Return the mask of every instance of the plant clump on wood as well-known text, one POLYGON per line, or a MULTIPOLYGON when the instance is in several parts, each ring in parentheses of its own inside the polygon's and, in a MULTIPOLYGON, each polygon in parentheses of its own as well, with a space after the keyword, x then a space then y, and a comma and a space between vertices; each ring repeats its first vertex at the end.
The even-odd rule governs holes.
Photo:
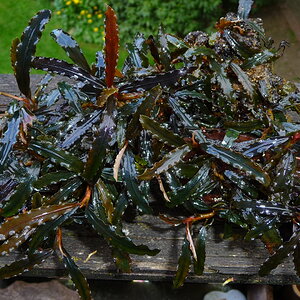
POLYGON ((124 212, 133 211, 137 214, 155 214, 168 224, 185 226, 186 232, 174 282, 175 287, 182 285, 191 265, 195 274, 200 275, 204 272, 206 234, 213 221, 242 228, 246 239, 261 239, 271 254, 261 267, 258 275, 265 276, 292 252, 296 271, 300 276, 299 253, 299 197, 300 97, 296 85, 272 73, 272 63, 283 55, 286 42, 275 47, 265 35, 261 20, 249 18, 252 1, 241 0, 237 14, 230 13, 216 23, 216 32, 210 35, 200 31, 190 33, 183 39, 167 33, 160 27, 157 36, 146 37, 137 33, 132 43, 127 45, 128 56, 121 69, 117 69, 119 38, 116 17, 112 7, 106 10, 104 50, 96 53, 96 62, 90 66, 75 40, 67 33, 59 29, 52 31, 53 38, 65 51, 73 63, 51 58, 35 56, 36 45, 51 14, 48 10, 39 11, 32 19, 20 38, 14 40, 11 49, 11 61, 21 96, 14 96, 1 120, 0 161, 1 204, 0 253, 4 255, 21 246, 24 258, 0 269, 0 278, 11 277, 31 268, 53 254, 54 250, 59 253, 82 299, 90 299, 88 284, 72 257, 63 246, 61 228, 74 222, 91 226, 110 246, 118 268, 124 272, 130 271, 130 254, 155 256, 160 249, 151 249, 144 245, 135 245, 122 229, 124 212), (32 68, 48 72, 34 91, 31 90, 29 73, 32 68), (53 90, 46 89, 54 74, 64 76, 66 81, 61 80, 53 90), (290 237, 283 242, 280 230, 283 224, 293 229, 290 237))

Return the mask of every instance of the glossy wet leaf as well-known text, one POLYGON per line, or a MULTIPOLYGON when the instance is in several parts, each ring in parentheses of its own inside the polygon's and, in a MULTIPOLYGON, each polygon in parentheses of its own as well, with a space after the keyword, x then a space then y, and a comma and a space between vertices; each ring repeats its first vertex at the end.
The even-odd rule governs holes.
POLYGON ((270 229, 270 228, 268 229, 262 234, 261 239, 265 246, 269 252, 269 253, 273 254, 276 249, 282 244, 283 240, 278 229, 274 226, 270 229))
POLYGON ((262 64, 272 61, 278 58, 275 51, 273 50, 263 50, 265 51, 256 54, 245 61, 241 66, 242 69, 246 70, 262 64))
POLYGON ((115 247, 113 247, 112 250, 112 254, 114 258, 115 263, 119 271, 124 273, 130 273, 131 271, 131 259, 128 253, 125 252, 115 247))
POLYGON ((185 143, 182 138, 175 134, 171 131, 161 126, 159 123, 144 115, 140 115, 140 122, 143 128, 149 131, 150 131, 154 138, 156 138, 165 143, 169 145, 177 147, 181 146, 185 143))
POLYGON ((188 48, 187 44, 180 38, 174 35, 170 34, 166 34, 166 38, 168 42, 177 48, 188 48))
POLYGON ((6 220, 5 222, 1 224, 0 229, 0 240, 4 240, 15 234, 21 232, 27 225, 31 228, 36 227, 46 222, 54 219, 68 212, 78 205, 70 202, 69 204, 59 205, 45 206, 25 212, 14 217, 6 220))
POLYGON ((207 234, 207 230, 205 226, 202 226, 199 231, 195 244, 195 248, 197 256, 197 260, 194 260, 194 273, 197 275, 202 275, 204 270, 204 266, 206 254, 206 250, 205 246, 207 234))
POLYGON ((190 147, 187 145, 183 145, 171 151, 167 154, 164 157, 164 158, 154 164, 152 168, 146 169, 143 174, 139 175, 138 178, 140 180, 149 180, 162 173, 173 167, 177 164, 182 161, 183 157, 188 153, 190 152, 190 147))
POLYGON ((252 157, 259 154, 264 152, 268 150, 276 147, 286 142, 290 138, 286 137, 273 137, 265 140, 261 140, 254 144, 248 149, 244 152, 243 151, 243 155, 244 155, 251 158, 252 157))
POLYGON ((71 279, 74 284, 77 291, 79 295, 82 300, 88 300, 92 299, 91 294, 91 293, 87 280, 81 271, 67 251, 63 248, 62 259, 63 263, 69 274, 71 279))
POLYGON ((82 184, 82 180, 78 177, 76 177, 72 179, 67 181, 64 185, 62 185, 60 189, 50 197, 45 200, 44 201, 45 204, 48 205, 56 204, 62 202, 63 202, 68 199, 70 195, 72 195, 82 184))
POLYGON ((37 228, 34 233, 30 240, 29 245, 29 254, 32 255, 49 236, 50 234, 55 232, 56 229, 60 226, 67 220, 76 212, 78 207, 76 207, 72 209, 72 210, 65 214, 53 220, 49 221, 42 225, 37 228))
POLYGON ((258 181, 264 185, 267 186, 270 184, 271 180, 268 174, 257 164, 241 154, 232 150, 214 145, 204 144, 200 146, 206 153, 210 154, 228 164, 236 168, 245 172, 249 176, 254 177, 258 181))
POLYGON ((148 255, 153 256, 159 253, 160 250, 156 249, 152 250, 145 245, 141 245, 137 246, 128 238, 126 236, 122 236, 116 233, 115 229, 111 226, 106 224, 101 220, 88 208, 86 211, 86 216, 88 221, 99 234, 108 240, 110 244, 126 252, 133 254, 144 255, 148 255))
POLYGON ((188 49, 184 54, 185 58, 189 58, 195 56, 207 56, 212 58, 216 57, 216 55, 215 51, 209 48, 203 46, 203 47, 193 47, 188 49))
POLYGON ((36 265, 42 263, 42 262, 53 254, 53 250, 51 248, 50 250, 46 250, 38 252, 35 253, 27 257, 20 260, 16 261, 9 265, 5 265, 4 267, 0 268, 0 279, 4 279, 13 277, 21 274, 25 271, 30 270, 36 265))
POLYGON ((34 151, 40 155, 51 159, 51 161, 60 165, 66 168, 71 171, 77 172, 81 172, 83 169, 83 165, 82 161, 75 156, 63 150, 58 150, 60 149, 56 148, 49 144, 38 142, 34 142, 30 143, 29 148, 34 151))
POLYGON ((276 252, 265 261, 260 268, 259 273, 260 276, 265 276, 267 275, 280 264, 281 264, 284 259, 288 256, 293 253, 297 246, 298 240, 299 242, 300 232, 298 231, 297 233, 296 231, 288 241, 283 243, 276 251, 276 252))
POLYGON ((128 151, 126 151, 123 158, 123 178, 125 183, 126 189, 130 199, 132 200, 143 213, 150 214, 152 213, 152 210, 149 205, 148 200, 148 195, 143 192, 137 179, 137 174, 135 166, 134 158, 132 153, 128 151))
POLYGON ((106 75, 105 79, 107 87, 111 87, 113 85, 117 64, 118 57, 119 53, 119 38, 118 31, 117 18, 113 9, 108 5, 105 14, 106 18, 105 19, 105 46, 104 50, 105 54, 105 59, 106 67, 105 71, 106 75))
POLYGON ((252 4, 253 4, 253 0, 241 0, 239 1, 238 12, 238 17, 242 19, 247 19, 251 10, 252 4))
POLYGON ((253 228, 250 228, 252 229, 248 231, 245 237, 246 240, 249 240, 257 238, 261 236, 267 231, 271 229, 278 220, 277 219, 273 217, 274 218, 270 218, 261 220, 262 222, 258 224, 255 224, 253 228))
POLYGON ((171 206, 178 205, 183 203, 192 197, 194 198, 198 198, 207 193, 209 193, 214 186, 214 182, 212 180, 209 175, 210 169, 209 163, 203 165, 193 177, 183 186, 169 193, 169 197, 171 202, 170 204, 171 206))
POLYGON ((89 74, 88 72, 81 68, 61 60, 43 57, 35 57, 32 61, 32 67, 38 70, 41 70, 56 74, 80 81, 84 83, 87 83, 93 86, 96 90, 100 90, 105 87, 97 78, 89 74))
POLYGON ((80 98, 81 98, 79 94, 71 85, 67 84, 64 82, 59 82, 58 85, 59 90, 64 99, 67 100, 69 104, 75 112, 75 113, 80 114, 84 113, 81 107, 80 98))
POLYGON ((149 116, 160 96, 161 96, 162 90, 160 87, 155 87, 149 91, 149 93, 146 97, 141 103, 138 107, 135 113, 133 114, 132 119, 128 125, 127 129, 126 134, 127 139, 131 139, 135 137, 139 132, 141 129, 140 120, 140 116, 143 115, 149 116))
POLYGON ((22 35, 20 43, 15 47, 15 41, 11 51, 15 52, 12 56, 12 64, 14 65, 15 75, 20 90, 27 98, 31 99, 30 80, 29 72, 31 67, 31 62, 36 50, 36 46, 41 36, 45 26, 49 21, 52 13, 48 10, 41 10, 32 18, 29 24, 25 29, 22 35))
POLYGON ((18 111, 16 111, 12 117, 8 122, 7 124, 7 128, 3 134, 1 139, 0 142, 0 171, 2 172, 6 162, 8 158, 13 147, 17 140, 17 136, 19 132, 21 120, 20 115, 18 111))
POLYGON ((33 178, 31 177, 27 179, 27 181, 22 182, 16 187, 15 191, 7 201, 5 202, 0 211, 0 215, 5 217, 9 217, 16 214, 23 206, 28 199, 29 201, 29 199, 32 189, 33 178))
POLYGON ((71 172, 65 171, 58 171, 56 172, 51 172, 44 175, 38 178, 33 184, 34 188, 39 189, 41 189, 48 186, 52 184, 55 184, 64 181, 68 180, 75 176, 75 174, 71 172))
POLYGON ((63 48, 72 61, 80 67, 88 72, 90 72, 90 68, 88 63, 81 50, 77 42, 66 32, 61 29, 56 29, 51 32, 51 35, 56 42, 63 48))
POLYGON ((190 244, 186 238, 185 237, 182 247, 180 257, 179 256, 177 271, 174 279, 173 280, 173 284, 174 288, 178 288, 183 285, 185 279, 188 274, 191 263, 191 259, 190 244))
POLYGON ((252 98, 254 97, 256 93, 254 89, 253 85, 248 76, 240 67, 240 66, 232 62, 230 65, 232 69, 236 75, 239 81, 250 96, 252 98))

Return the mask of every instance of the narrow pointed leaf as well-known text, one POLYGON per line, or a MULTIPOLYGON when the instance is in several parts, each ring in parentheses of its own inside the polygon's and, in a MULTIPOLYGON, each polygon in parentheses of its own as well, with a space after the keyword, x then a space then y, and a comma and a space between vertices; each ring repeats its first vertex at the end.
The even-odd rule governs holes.
POLYGON ((136 178, 137 177, 137 173, 135 168, 135 164, 133 154, 129 151, 127 150, 124 155, 123 160, 123 177, 127 190, 127 192, 130 198, 137 206, 143 213, 150 214, 152 213, 152 209, 150 207, 147 198, 149 196, 142 192, 142 191, 138 182, 136 178))
POLYGON ((34 151, 40 155, 51 159, 53 162, 58 164, 66 168, 71 171, 77 172, 81 172, 83 169, 83 165, 82 161, 75 156, 63 150, 60 150, 48 144, 39 142, 34 142, 30 143, 29 148, 34 151))
POLYGON ((254 177, 258 181, 264 185, 267 186, 270 184, 271 180, 269 176, 259 165, 252 161, 248 158, 237 152, 232 151, 232 150, 215 145, 204 144, 200 146, 206 153, 210 154, 228 164, 238 169, 244 171, 248 175, 254 177))
POLYGON ((65 249, 63 249, 62 258, 62 260, 70 276, 71 280, 72 280, 79 295, 82 300, 92 300, 91 293, 87 280, 80 270, 78 266, 77 266, 72 258, 69 254, 65 249))
POLYGON ((59 145, 60 148, 66 149, 70 147, 84 135, 93 125, 94 124, 99 121, 102 111, 100 110, 96 110, 87 116, 85 121, 82 124, 82 119, 79 126, 75 125, 71 132, 67 134, 66 135, 64 139, 59 145))
POLYGON ((89 208, 86 211, 87 220, 99 234, 108 240, 110 244, 126 252, 133 254, 144 255, 148 255, 153 256, 159 253, 160 250, 156 249, 151 250, 145 245, 140 245, 136 246, 130 239, 125 236, 122 236, 116 233, 114 227, 106 224, 98 218, 96 216, 89 208))
POLYGON ((39 178, 33 184, 34 188, 39 189, 41 189, 48 186, 52 184, 55 184, 64 181, 68 180, 75 176, 75 174, 71 172, 65 171, 58 171, 56 172, 51 172, 44 175, 39 178))
POLYGON ((269 253, 273 254, 276 249, 282 244, 282 238, 278 229, 275 226, 270 229, 269 227, 263 234, 262 233, 261 239, 265 246, 269 252, 269 253))
POLYGON ((9 217, 16 214, 23 206, 25 203, 29 198, 32 190, 32 186, 33 178, 28 178, 27 181, 21 182, 16 188, 14 192, 9 199, 5 202, 0 211, 0 215, 5 217, 9 217))
POLYGON ((256 54, 245 61, 241 66, 242 69, 246 70, 254 67, 274 60, 278 58, 279 57, 276 52, 275 50, 264 50, 264 51, 257 54, 256 54))
POLYGON ((58 85, 59 90, 64 99, 67 100, 69 104, 73 109, 76 113, 81 114, 83 113, 83 111, 81 107, 80 98, 80 96, 76 90, 72 88, 73 87, 69 85, 64 82, 59 82, 58 85))
POLYGON ((293 253, 297 246, 299 240, 300 234, 299 230, 293 234, 289 241, 285 242, 278 248, 276 252, 265 261, 260 268, 259 273, 260 276, 265 276, 269 274, 271 270, 275 269, 279 264, 281 264, 284 259, 288 256, 293 253))
POLYGON ((0 269, 0 279, 4 279, 19 275, 28 270, 30 270, 36 265, 42 263, 42 262, 53 254, 53 250, 51 249, 52 250, 48 250, 37 252, 33 254, 29 257, 27 257, 18 261, 13 262, 12 264, 8 265, 5 266, 0 269))
POLYGON ((0 227, 0 240, 4 240, 15 234, 20 232, 27 226, 33 228, 38 226, 46 222, 54 219, 68 212, 79 204, 73 203, 62 205, 57 205, 41 207, 37 209, 31 209, 33 210, 18 215, 5 221, 0 227))
POLYGON ((252 83, 249 79, 248 75, 236 64, 232 62, 230 65, 232 69, 237 76, 239 81, 250 96, 252 98, 254 97, 255 93, 255 91, 252 83))
POLYGON ((174 288, 178 288, 183 285, 185 279, 188 274, 192 259, 191 261, 191 259, 190 244, 186 238, 185 237, 183 244, 180 256, 179 258, 177 271, 175 277, 173 281, 173 284, 174 288))
POLYGON ((120 272, 126 273, 130 273, 131 271, 131 259, 128 253, 125 252, 115 247, 113 247, 112 251, 112 255, 114 258, 115 263, 120 272))
POLYGON ((163 127, 157 122, 144 115, 140 115, 140 124, 141 122, 143 128, 150 131, 154 138, 156 138, 165 143, 169 145, 177 147, 181 146, 185 144, 184 140, 176 134, 175 134, 171 131, 163 127))
POLYGON ((2 139, 0 141, 0 173, 3 169, 5 164, 14 144, 16 143, 20 125, 21 121, 20 115, 19 112, 15 112, 11 119, 8 121, 7 128, 3 135, 2 139))
POLYGON ((82 179, 81 181, 80 177, 74 177, 76 178, 70 180, 60 188, 58 192, 57 192, 49 198, 44 201, 44 204, 49 205, 56 204, 62 202, 63 202, 71 195, 82 185, 82 179))
POLYGON ((139 175, 138 178, 140 180, 149 180, 171 168, 180 162, 182 162, 182 158, 188 153, 190 152, 190 148, 187 144, 177 148, 167 154, 166 154, 164 158, 158 162, 155 163, 153 167, 145 170, 143 174, 139 175))
MULTIPOLYGON (((30 80, 29 71, 31 67, 31 62, 36 50, 36 45, 40 38, 45 26, 50 20, 51 14, 50 10, 40 10, 31 20, 29 24, 24 31, 21 38, 21 41, 15 49, 15 54, 12 56, 15 56, 15 76, 20 90, 27 98, 31 99, 30 80)), ((13 64, 14 58, 12 62, 13 64)))
POLYGON ((84 83, 92 85, 96 90, 102 90, 104 87, 100 80, 93 76, 83 69, 74 65, 68 63, 64 61, 52 58, 42 57, 35 57, 32 61, 32 67, 38 70, 41 70, 53 73, 80 81, 84 83))
POLYGON ((128 125, 126 135, 127 139, 133 139, 138 134, 141 129, 140 121, 140 116, 143 115, 149 116, 160 96, 161 96, 162 90, 160 87, 155 87, 149 91, 149 93, 146 97, 138 107, 132 118, 132 119, 128 125))
POLYGON ((104 52, 105 50, 105 55, 106 71, 105 69, 106 76, 105 80, 108 88, 112 86, 114 82, 114 78, 116 70, 118 57, 119 53, 119 38, 118 31, 117 18, 113 9, 108 5, 105 14, 106 18, 105 19, 105 45, 104 52))
POLYGON ((207 231, 205 226, 202 226, 200 230, 199 231, 196 241, 195 246, 197 256, 197 260, 194 260, 194 273, 197 275, 202 275, 204 270, 204 266, 206 254, 205 246, 207 234, 207 231))
POLYGON ((81 50, 77 42, 66 32, 60 29, 56 29, 51 32, 51 35, 56 42, 63 48, 72 61, 80 67, 88 72, 90 72, 90 68, 88 63, 81 50))
POLYGON ((70 211, 54 220, 49 221, 42 225, 37 228, 34 233, 30 240, 29 245, 29 252, 30 256, 32 254, 39 248, 43 241, 47 239, 51 233, 52 233, 67 220, 76 212, 78 207, 75 207, 70 211))
POLYGON ((251 10, 252 4, 253 4, 253 0, 239 0, 238 13, 238 17, 242 19, 247 19, 251 10))

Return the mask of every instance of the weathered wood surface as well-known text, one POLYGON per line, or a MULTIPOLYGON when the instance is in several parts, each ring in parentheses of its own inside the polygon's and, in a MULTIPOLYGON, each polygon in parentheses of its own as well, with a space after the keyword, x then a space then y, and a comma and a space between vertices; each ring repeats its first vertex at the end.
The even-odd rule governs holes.
MULTIPOLYGON (((133 279, 164 280, 171 280, 176 272, 178 257, 180 253, 185 229, 181 227, 173 227, 161 221, 158 217, 148 216, 138 217, 134 223, 128 223, 124 226, 126 232, 136 244, 146 244, 151 248, 161 249, 160 253, 153 257, 132 255, 132 274, 121 274, 117 272, 111 256, 110 249, 105 241, 90 230, 84 230, 80 228, 73 230, 64 230, 63 240, 65 247, 74 258, 79 266, 87 277, 93 279, 108 279, 129 280, 133 279), (88 254, 97 251, 87 262, 88 254)), ((276 284, 290 284, 295 283, 300 284, 300 280, 295 274, 290 257, 267 277, 259 277, 257 274, 260 264, 269 256, 261 241, 223 240, 215 228, 210 228, 206 248, 206 258, 204 274, 200 276, 196 276, 191 272, 188 280, 192 282, 222 282, 232 277, 234 282, 247 283, 276 284)), ((66 275, 64 268, 58 257, 54 256, 31 271, 23 274, 27 276, 54 277, 66 275)), ((16 84, 12 75, 0 75, 0 90, 18 95, 16 84)), ((0 257, 0 266, 11 263, 16 259, 21 257, 19 252, 15 252, 8 256, 0 257)), ((0 110, 4 110, 3 103, 8 103, 9 99, 0 96, 0 110)), ((40 75, 35 75, 32 81, 34 85, 39 81, 40 75)))

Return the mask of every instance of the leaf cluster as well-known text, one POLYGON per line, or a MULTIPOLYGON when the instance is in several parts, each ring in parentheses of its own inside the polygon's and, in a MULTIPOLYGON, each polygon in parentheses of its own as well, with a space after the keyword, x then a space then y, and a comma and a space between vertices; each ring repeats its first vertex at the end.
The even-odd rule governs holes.
POLYGON ((16 275, 50 255, 49 249, 57 249, 82 298, 89 299, 86 280, 63 246, 60 227, 73 222, 89 224, 96 232, 107 240, 118 267, 123 271, 129 271, 130 254, 155 255, 160 251, 143 245, 135 245, 122 230, 123 214, 131 210, 144 214, 159 214, 162 220, 174 225, 185 225, 186 233, 174 283, 176 287, 182 285, 192 263, 196 274, 201 275, 204 270, 206 233, 213 222, 224 222, 226 228, 238 226, 244 229, 245 239, 261 239, 272 255, 262 266, 260 274, 265 275, 293 251, 295 259, 295 267, 298 272, 299 208, 299 142, 300 138, 299 95, 295 85, 272 73, 272 62, 280 58, 284 51, 283 47, 275 48, 265 34, 260 20, 249 18, 252 1, 240 1, 238 14, 229 13, 216 24, 216 32, 210 35, 199 31, 190 33, 183 39, 167 33, 161 27, 157 36, 147 38, 138 33, 127 48, 128 56, 121 70, 117 69, 119 38, 116 16, 112 8, 108 7, 106 12, 104 49, 96 54, 96 62, 89 66, 76 41, 67 33, 61 30, 54 30, 51 35, 71 59, 73 64, 53 58, 35 57, 35 47, 51 14, 48 10, 41 11, 32 19, 21 38, 13 41, 10 58, 22 97, 15 96, 1 122, 0 159, 1 207, 0 214, 4 220, 0 228, 0 253, 4 255, 23 244, 26 251, 24 259, 0 270, 3 277, 16 275), (48 72, 35 90, 31 92, 29 71, 31 67, 48 72), (279 229, 283 223, 294 226, 294 232, 289 241, 283 243, 279 229), (66 77, 53 88, 47 88, 54 74, 66 77), (194 223, 200 224, 199 234, 193 236, 194 223))

